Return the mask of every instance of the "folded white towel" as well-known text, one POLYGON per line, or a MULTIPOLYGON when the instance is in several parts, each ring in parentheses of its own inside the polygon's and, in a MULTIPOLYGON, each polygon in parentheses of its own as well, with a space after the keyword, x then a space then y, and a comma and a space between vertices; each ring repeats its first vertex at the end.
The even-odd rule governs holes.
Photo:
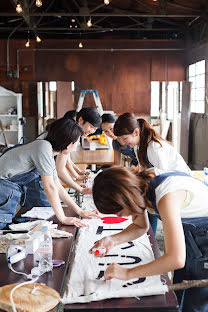
POLYGON ((20 215, 23 217, 35 218, 40 219, 46 220, 53 216, 54 214, 55 216, 54 209, 53 211, 52 207, 33 207, 32 209, 28 211, 24 214, 20 215))

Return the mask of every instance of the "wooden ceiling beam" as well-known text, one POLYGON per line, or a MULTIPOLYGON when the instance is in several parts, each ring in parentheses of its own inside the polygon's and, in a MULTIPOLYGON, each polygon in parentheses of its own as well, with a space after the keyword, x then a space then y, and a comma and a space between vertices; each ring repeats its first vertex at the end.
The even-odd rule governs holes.
MULTIPOLYGON (((143 31, 154 31, 152 32, 161 31, 179 31, 182 29, 180 28, 175 27, 173 28, 150 28, 152 27, 144 28, 135 27, 129 28, 131 27, 104 28, 102 26, 99 30, 106 31, 106 32, 115 31, 138 31, 136 30, 143 31)), ((59 27, 38 27, 33 30, 40 31, 68 31, 69 33, 72 32, 78 32, 78 33, 83 30, 86 31, 86 29, 87 28, 79 28, 59 27)), ((11 27, 0 27, 0 32, 3 31, 8 31, 14 29, 11 27)), ((17 30, 19 31, 24 31, 31 30, 31 28, 27 27, 22 27, 17 30)), ((90 27, 92 28, 87 29, 88 32, 98 31, 98 30, 98 28, 90 27)))
POLYGON ((170 6, 176 7, 184 9, 193 11, 197 12, 201 12, 201 10, 199 9, 193 8, 180 4, 174 2, 169 0, 167 0, 167 4, 170 6))
MULTIPOLYGON (((107 17, 130 17, 128 16, 135 17, 150 17, 169 18, 167 17, 174 18, 193 18, 199 16, 199 14, 156 14, 158 13, 152 14, 130 13, 126 14, 112 13, 113 14, 105 13, 92 13, 91 16, 98 17, 102 17, 106 16, 107 17)), ((76 16, 80 16, 84 17, 85 16, 89 16, 89 13, 85 13, 81 14, 76 12, 31 12, 26 15, 30 17, 35 16, 42 16, 49 17, 56 16, 54 17, 61 16, 69 16, 71 17, 76 16)), ((9 12, 0 12, 0 16, 2 17, 17 16, 21 16, 22 14, 23 13, 17 14, 19 13, 9 12)))

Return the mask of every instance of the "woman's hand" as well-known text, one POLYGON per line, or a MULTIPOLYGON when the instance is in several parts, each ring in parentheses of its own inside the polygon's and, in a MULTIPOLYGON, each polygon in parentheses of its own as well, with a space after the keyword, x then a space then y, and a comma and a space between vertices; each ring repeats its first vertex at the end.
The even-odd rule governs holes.
POLYGON ((92 194, 92 188, 90 188, 86 186, 83 186, 82 184, 82 189, 81 194, 86 195, 92 194))
POLYGON ((86 225, 83 221, 78 218, 74 217, 65 217, 63 221, 61 221, 62 224, 67 225, 73 225, 77 227, 86 227, 86 225))
POLYGON ((94 256, 98 257, 102 257, 106 255, 114 246, 114 244, 113 240, 111 236, 106 236, 108 237, 105 237, 95 243, 94 245, 89 251, 90 254, 94 254, 94 256), (101 249, 101 248, 106 250, 105 253, 98 254, 93 252, 93 249, 101 249))
POLYGON ((128 269, 119 265, 116 263, 111 263, 113 264, 109 265, 104 274, 105 281, 106 280, 111 280, 112 278, 116 278, 122 280, 128 280, 128 269))
POLYGON ((98 210, 88 211, 83 210, 78 214, 83 218, 90 219, 94 217, 101 218, 99 215, 99 214, 98 210))
POLYGON ((82 175, 76 176, 76 180, 77 182, 81 181, 81 182, 85 180, 86 179, 88 179, 88 176, 85 176, 84 174, 82 175))

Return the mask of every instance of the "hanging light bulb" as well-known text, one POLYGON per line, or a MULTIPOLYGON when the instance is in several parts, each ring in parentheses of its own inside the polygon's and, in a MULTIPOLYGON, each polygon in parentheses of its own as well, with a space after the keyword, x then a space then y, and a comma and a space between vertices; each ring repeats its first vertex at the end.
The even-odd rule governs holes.
POLYGON ((17 3, 16 10, 17 13, 21 13, 23 11, 20 3, 17 3))
POLYGON ((41 42, 41 38, 37 35, 36 36, 36 42, 40 43, 41 42))
POLYGON ((41 7, 42 5, 42 1, 40 0, 36 0, 36 5, 37 7, 41 7))
POLYGON ((83 45, 81 41, 79 44, 79 48, 83 48, 83 45))
POLYGON ((30 47, 30 41, 29 38, 25 44, 26 49, 27 48, 30 47))
POLYGON ((104 0, 104 4, 107 5, 110 3, 110 0, 104 0))
POLYGON ((90 28, 92 26, 91 17, 87 22, 87 26, 90 28))

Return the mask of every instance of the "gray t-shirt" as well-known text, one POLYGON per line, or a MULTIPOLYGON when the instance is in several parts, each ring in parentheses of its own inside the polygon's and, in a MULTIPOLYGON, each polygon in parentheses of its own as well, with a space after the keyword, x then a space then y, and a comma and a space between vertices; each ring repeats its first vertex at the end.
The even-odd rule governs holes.
POLYGON ((30 171, 35 168, 37 169, 40 175, 47 176, 53 176, 54 180, 57 179, 57 175, 53 153, 52 147, 49 141, 43 140, 36 140, 32 142, 24 145, 21 145, 8 151, 0 157, 0 178, 3 179, 9 178, 14 176, 14 175, 26 173, 30 171))

